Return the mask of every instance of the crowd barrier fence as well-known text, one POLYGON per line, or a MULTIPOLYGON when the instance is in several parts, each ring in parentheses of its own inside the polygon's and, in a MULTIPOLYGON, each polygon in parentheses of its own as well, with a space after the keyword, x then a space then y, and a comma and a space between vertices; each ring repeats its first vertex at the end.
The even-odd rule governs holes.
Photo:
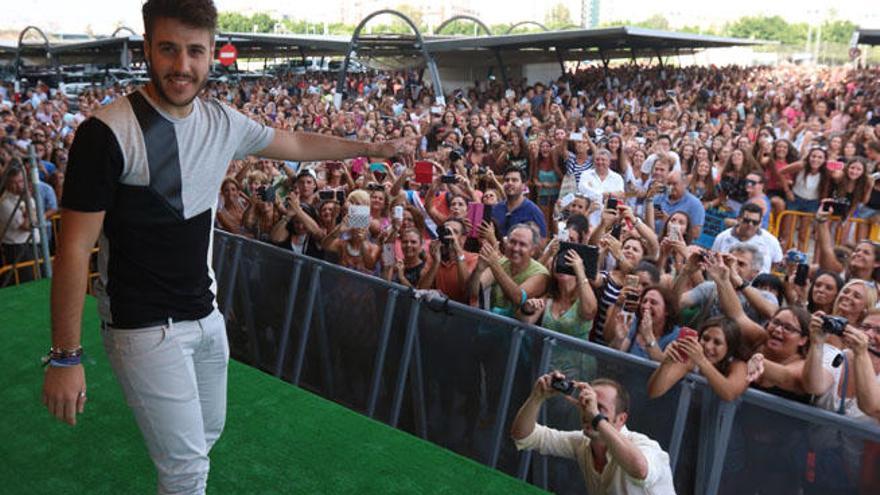
MULTIPOLYGON (((833 493, 866 494, 880 491, 880 427, 751 389, 734 402, 720 401, 701 376, 690 374, 662 398, 648 399, 645 384, 657 364, 585 341, 453 302, 432 293, 418 292, 362 273, 216 230, 212 247, 219 305, 226 319, 232 357, 360 412, 555 493, 583 493, 583 479, 574 462, 516 450, 508 434, 514 416, 539 375, 555 368, 584 381, 601 376, 618 379, 631 393, 629 428, 654 438, 670 456, 677 492, 682 495, 728 493, 829 493, 824 484, 841 488, 833 493)), ((540 422, 562 430, 580 430, 579 414, 561 398, 553 398, 543 406, 540 422)))
MULTIPOLYGON (((783 251, 794 248, 806 252, 814 231, 814 224, 815 214, 797 211, 785 210, 774 216, 771 220, 769 231, 772 235, 778 238, 783 251), (790 219, 788 227, 782 232, 784 219, 790 219)), ((880 223, 858 218, 848 218, 844 221, 839 217, 830 217, 830 223, 833 245, 841 245, 850 240, 858 240, 857 232, 860 226, 868 226, 868 238, 876 242, 880 242, 880 223)), ((813 250, 819 249, 814 244, 813 250)))

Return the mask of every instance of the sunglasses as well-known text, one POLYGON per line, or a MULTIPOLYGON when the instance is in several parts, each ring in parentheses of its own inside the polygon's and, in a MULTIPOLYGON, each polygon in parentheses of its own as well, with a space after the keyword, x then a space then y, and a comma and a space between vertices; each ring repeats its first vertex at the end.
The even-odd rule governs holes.
POLYGON ((759 181, 747 179, 746 181, 745 179, 745 184, 748 186, 754 186, 758 184, 762 183, 762 181, 759 181))
POLYGON ((760 225, 761 221, 762 220, 757 220, 745 218, 741 218, 741 222, 755 226, 756 226, 760 225))

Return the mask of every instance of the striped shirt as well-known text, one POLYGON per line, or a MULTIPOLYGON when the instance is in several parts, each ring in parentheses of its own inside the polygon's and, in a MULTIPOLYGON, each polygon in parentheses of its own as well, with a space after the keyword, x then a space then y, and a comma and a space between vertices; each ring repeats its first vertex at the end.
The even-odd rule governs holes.
POLYGON ((605 282, 597 291, 597 301, 598 303, 597 312, 590 335, 590 341, 596 343, 608 345, 604 338, 604 327, 608 311, 616 302, 623 287, 616 284, 610 276, 610 272, 606 271, 602 271, 605 282))
POLYGON ((582 173, 593 168, 593 160, 589 157, 582 163, 578 163, 574 153, 569 152, 564 164, 566 173, 569 174, 574 174, 576 184, 580 184, 580 178, 582 173))

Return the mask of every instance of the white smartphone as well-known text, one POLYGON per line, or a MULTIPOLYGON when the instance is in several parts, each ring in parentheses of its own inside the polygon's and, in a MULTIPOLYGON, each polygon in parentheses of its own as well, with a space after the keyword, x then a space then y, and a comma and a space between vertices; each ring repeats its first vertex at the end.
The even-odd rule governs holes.
POLYGON ((370 206, 353 205, 349 205, 349 219, 348 226, 351 228, 368 228, 370 224, 370 206))
POLYGON ((392 212, 392 218, 396 220, 402 220, 403 218, 403 212, 404 208, 401 205, 397 205, 393 207, 392 212))

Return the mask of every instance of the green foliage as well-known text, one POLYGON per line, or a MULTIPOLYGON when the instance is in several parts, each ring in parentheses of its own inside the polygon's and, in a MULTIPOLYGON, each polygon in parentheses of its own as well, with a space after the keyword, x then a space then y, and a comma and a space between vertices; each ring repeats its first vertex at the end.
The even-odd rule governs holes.
POLYGON ((574 24, 571 14, 567 6, 562 3, 556 3, 547 13, 545 17, 545 25, 551 30, 557 29, 574 24))
POLYGON ((822 26, 822 39, 830 42, 841 43, 849 43, 853 33, 858 27, 855 23, 845 20, 835 19, 837 20, 826 20, 822 26))
MULTIPOLYGON (((487 34, 479 25, 469 20, 457 20, 446 25, 440 33, 434 33, 442 35, 465 35, 472 36, 476 33, 477 36, 483 36, 487 34)), ((504 32, 503 30, 499 32, 492 31, 496 34, 500 34, 504 32)))
POLYGON ((671 30, 669 21, 663 15, 659 14, 655 14, 643 21, 636 23, 635 26, 640 27, 651 29, 663 30, 667 31, 671 30))
POLYGON ((802 43, 806 38, 807 24, 790 24, 780 16, 765 17, 761 16, 746 16, 726 25, 724 31, 727 36, 778 41, 787 44, 795 44, 802 43))
POLYGON ((250 32, 253 25, 248 17, 236 12, 220 12, 218 15, 218 27, 220 31, 227 32, 250 32))

